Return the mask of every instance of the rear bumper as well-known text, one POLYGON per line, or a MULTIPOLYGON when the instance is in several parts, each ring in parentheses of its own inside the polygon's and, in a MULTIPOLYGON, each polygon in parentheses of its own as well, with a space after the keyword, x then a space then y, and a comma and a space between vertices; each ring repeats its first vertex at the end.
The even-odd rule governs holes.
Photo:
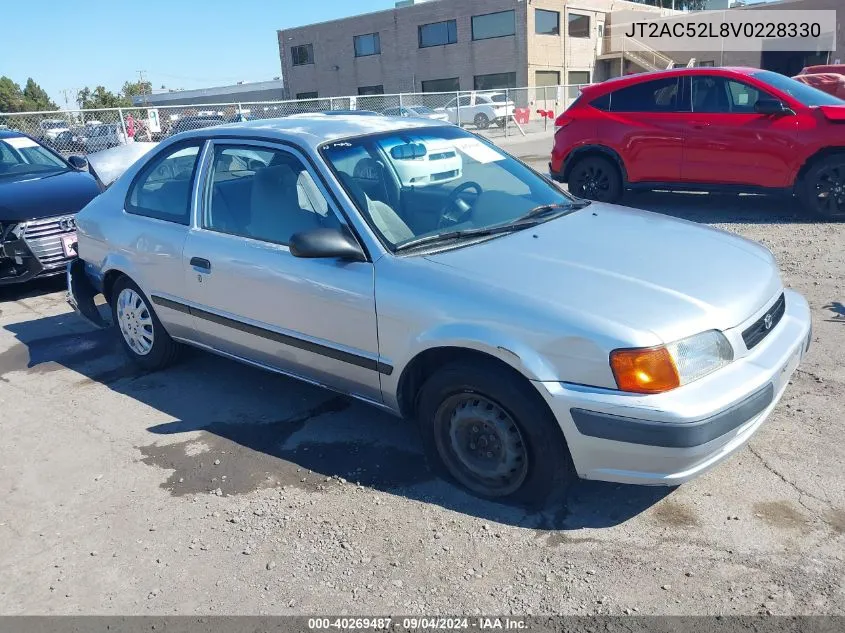
POLYGON ((764 422, 772 412, 809 347, 811 328, 809 306, 800 294, 786 290, 786 311, 777 328, 749 353, 709 376, 670 392, 654 395, 628 394, 613 390, 560 383, 537 383, 563 430, 577 471, 582 478, 635 484, 676 485, 689 481, 722 461, 742 446, 764 422))

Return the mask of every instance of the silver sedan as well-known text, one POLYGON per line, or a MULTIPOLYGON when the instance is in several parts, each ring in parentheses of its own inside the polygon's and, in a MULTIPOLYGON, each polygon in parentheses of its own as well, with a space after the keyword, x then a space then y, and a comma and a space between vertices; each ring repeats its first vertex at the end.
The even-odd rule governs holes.
POLYGON ((709 469, 743 445, 772 412, 809 345, 811 325, 807 301, 783 285, 772 254, 761 245, 724 232, 659 215, 575 199, 491 143, 457 127, 431 121, 393 117, 317 116, 236 124, 188 132, 170 138, 141 158, 78 215, 80 258, 68 267, 69 300, 83 316, 99 326, 109 325, 95 308, 94 296, 103 293, 128 356, 149 371, 174 362, 183 343, 330 388, 418 422, 427 452, 440 471, 480 496, 544 504, 577 476, 615 482, 678 485, 709 469))

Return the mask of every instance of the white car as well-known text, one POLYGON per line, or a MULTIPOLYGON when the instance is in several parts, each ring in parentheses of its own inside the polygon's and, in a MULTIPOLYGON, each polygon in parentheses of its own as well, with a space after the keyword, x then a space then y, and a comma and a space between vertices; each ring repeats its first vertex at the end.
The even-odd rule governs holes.
POLYGON ((54 141, 59 134, 70 129, 67 121, 59 119, 45 119, 39 122, 39 128, 41 132, 41 137, 50 141, 54 141))
POLYGON ((426 106, 420 105, 412 105, 410 106, 404 106, 387 108, 382 113, 388 116, 398 116, 405 117, 424 118, 446 122, 450 122, 448 114, 442 111, 438 112, 426 106))
POLYGON ((390 154, 394 161, 394 167, 403 186, 419 187, 428 185, 441 184, 455 180, 462 176, 462 158, 452 142, 440 140, 426 139, 419 143, 403 144, 384 142, 380 143, 383 149, 390 154))
POLYGON ((514 109, 514 103, 508 99, 504 93, 487 93, 481 94, 474 93, 453 98, 442 108, 437 108, 436 111, 447 113, 450 122, 463 125, 472 124, 479 129, 487 129, 492 122, 503 128, 507 117, 512 117, 514 109), (458 123, 458 116, 460 116, 460 122, 458 123))

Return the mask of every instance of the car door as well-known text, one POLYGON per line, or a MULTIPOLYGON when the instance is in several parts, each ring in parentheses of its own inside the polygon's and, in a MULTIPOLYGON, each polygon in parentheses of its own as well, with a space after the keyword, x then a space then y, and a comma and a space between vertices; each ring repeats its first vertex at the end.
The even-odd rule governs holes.
POLYGON ((180 306, 186 296, 183 260, 183 250, 190 226, 191 210, 199 156, 202 140, 189 140, 169 146, 150 159, 146 166, 136 175, 128 189, 124 205, 125 216, 117 226, 121 227, 115 238, 120 239, 119 258, 129 274, 153 303, 157 314, 171 336, 182 339, 194 339, 194 319, 180 306))
POLYGON ((682 173, 683 181, 735 185, 749 185, 763 187, 785 187, 791 185, 792 161, 800 152, 802 144, 798 129, 799 118, 793 114, 775 115, 758 114, 754 109, 759 98, 771 99, 776 97, 749 83, 728 77, 696 74, 689 77, 691 88, 691 110, 686 116, 688 123, 685 135, 682 173))
POLYGON ((683 150, 685 115, 687 100, 682 81, 676 75, 655 80, 639 82, 611 93, 609 103, 610 116, 601 121, 599 133, 623 158, 629 182, 674 182, 680 179, 683 150))
POLYGON ((381 400, 376 322, 373 263, 293 257, 287 244, 293 233, 324 227, 338 228, 345 223, 314 170, 300 151, 290 146, 234 140, 215 140, 205 154, 201 201, 184 250, 184 277, 200 343, 216 350, 374 400, 381 400))

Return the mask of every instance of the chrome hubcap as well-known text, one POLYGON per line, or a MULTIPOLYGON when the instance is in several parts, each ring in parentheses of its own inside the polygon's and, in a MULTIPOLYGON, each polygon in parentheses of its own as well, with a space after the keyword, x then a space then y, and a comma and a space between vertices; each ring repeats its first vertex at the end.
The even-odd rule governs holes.
POLYGON ((440 436, 443 446, 450 471, 469 488, 490 496, 504 496, 514 492, 523 484, 528 472, 528 458, 526 446, 518 427, 508 413, 495 403, 482 396, 473 394, 460 394, 449 399, 440 407, 445 419, 440 436))
POLYGON ((151 312, 139 294, 130 288, 125 288, 119 294, 117 300, 117 321, 124 340, 135 353, 142 356, 147 354, 151 351, 154 341, 154 330, 151 312))

